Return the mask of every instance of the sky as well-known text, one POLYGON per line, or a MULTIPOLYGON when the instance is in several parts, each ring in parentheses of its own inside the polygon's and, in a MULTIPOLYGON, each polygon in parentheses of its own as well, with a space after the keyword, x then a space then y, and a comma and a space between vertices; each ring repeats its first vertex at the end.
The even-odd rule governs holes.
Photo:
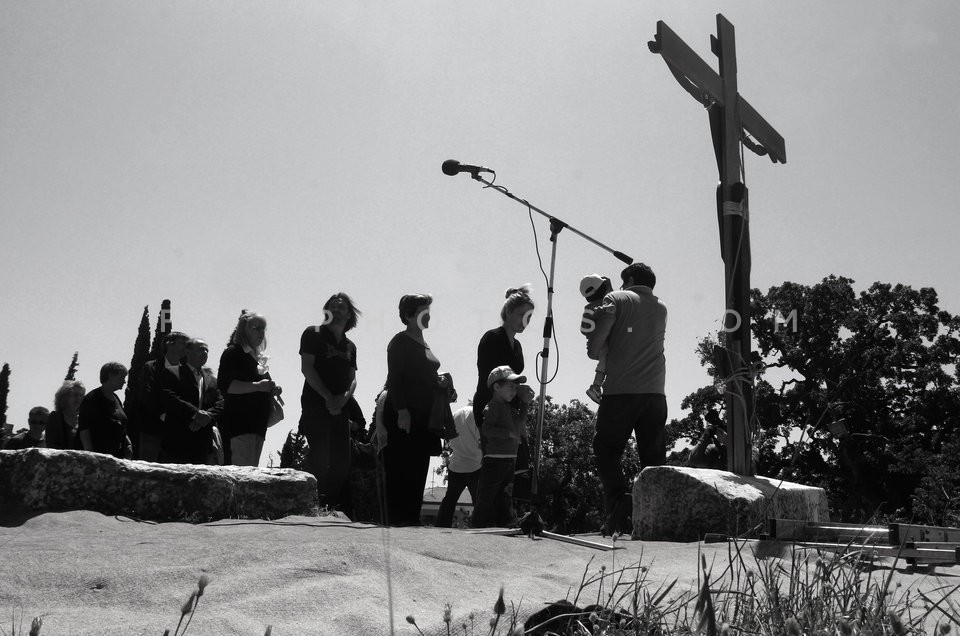
MULTIPOLYGON (((464 175, 448 178, 439 168, 447 158, 494 168, 497 184, 601 243, 651 265, 659 277, 655 292, 668 307, 666 392, 671 417, 682 417, 681 398, 710 381, 694 354, 697 340, 719 329, 724 314, 723 279, 714 201, 717 172, 705 109, 683 90, 648 46, 661 19, 716 69, 709 45, 720 12, 735 26, 739 91, 786 140, 786 165, 745 152, 752 243, 752 286, 764 290, 787 281, 813 285, 829 274, 851 277, 859 291, 878 281, 937 289, 942 309, 958 314, 960 162, 960 5, 953 0, 904 1, 550 1, 166 2, 0 2, 0 360, 12 369, 7 421, 25 427, 29 407, 51 403, 75 350, 79 352, 79 379, 93 389, 103 362, 129 363, 143 308, 149 306, 152 328, 162 299, 171 299, 173 328, 210 342, 213 369, 242 307, 265 314, 272 374, 285 391, 288 418, 268 432, 263 465, 299 418, 299 337, 305 327, 320 323, 324 301, 338 290, 350 294, 364 314, 351 336, 358 348, 358 398, 368 417, 386 375, 386 343, 399 330, 397 302, 404 293, 431 293, 435 299, 426 339, 456 383, 463 407, 476 385, 476 345, 484 331, 497 326, 505 289, 531 282, 537 305, 530 327, 521 337, 530 381, 536 389, 550 260, 549 221, 464 175)), ((556 329, 546 393, 560 403, 581 399, 594 374, 580 332, 580 277, 596 272, 618 280, 623 263, 573 232, 558 234, 553 306, 556 329)))

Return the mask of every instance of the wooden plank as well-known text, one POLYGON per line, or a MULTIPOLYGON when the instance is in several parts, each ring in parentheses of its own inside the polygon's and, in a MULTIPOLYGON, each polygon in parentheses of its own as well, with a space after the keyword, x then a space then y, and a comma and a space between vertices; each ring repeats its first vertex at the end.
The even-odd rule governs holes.
POLYGON ((890 544, 898 545, 910 542, 937 542, 960 543, 960 528, 944 527, 897 523, 892 523, 888 526, 890 530, 890 544))
POLYGON ((672 66, 697 86, 719 105, 723 106, 723 87, 719 74, 662 21, 658 21, 656 38, 659 44, 658 53, 672 66))
POLYGON ((910 548, 921 548, 944 549, 953 550, 960 549, 960 543, 954 542, 920 542, 908 541, 903 545, 910 548))
POLYGON ((623 549, 623 546, 613 546, 576 537, 543 531, 542 537, 590 548, 597 549, 603 551, 608 551, 616 549, 623 549))
MULTIPOLYGON (((559 534, 543 531, 539 537, 596 549, 603 551, 608 551, 616 549, 623 549, 622 546, 613 547, 615 546, 592 541, 578 537, 559 534)), ((505 536, 526 536, 524 532, 518 528, 506 529, 508 528, 485 528, 465 531, 470 534, 482 535, 505 536)))
POLYGON ((769 519, 768 524, 768 533, 770 538, 780 540, 814 540, 847 541, 877 543, 888 543, 889 535, 889 529, 884 526, 868 526, 851 524, 782 519, 769 519))
POLYGON ((960 563, 960 549, 942 549, 910 548, 886 545, 874 545, 858 546, 854 544, 846 544, 827 542, 805 542, 795 542, 795 547, 822 550, 843 553, 860 553, 865 559, 882 558, 898 558, 910 562, 917 562, 947 564, 955 564, 960 563))
POLYGON ((785 143, 782 135, 773 128, 743 97, 739 96, 738 102, 741 122, 742 127, 766 149, 773 162, 786 163, 785 143))

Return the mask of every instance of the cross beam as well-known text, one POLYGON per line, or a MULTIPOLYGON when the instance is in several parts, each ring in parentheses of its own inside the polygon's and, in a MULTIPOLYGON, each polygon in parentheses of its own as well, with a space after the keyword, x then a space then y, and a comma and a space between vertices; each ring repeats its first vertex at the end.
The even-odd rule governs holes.
POLYGON ((658 21, 655 39, 647 44, 652 52, 660 55, 679 84, 708 109, 711 130, 720 178, 717 190, 717 210, 721 244, 721 253, 725 266, 725 294, 724 341, 715 362, 726 383, 724 398, 728 437, 728 470, 740 475, 753 475, 751 435, 754 414, 753 395, 753 375, 750 368, 751 343, 749 295, 750 253, 749 236, 748 191, 741 178, 740 143, 759 154, 766 155, 775 163, 786 163, 784 138, 738 93, 736 79, 736 56, 734 26, 721 14, 717 14, 717 36, 711 36, 711 50, 719 59, 720 72, 716 72, 662 21, 658 21))

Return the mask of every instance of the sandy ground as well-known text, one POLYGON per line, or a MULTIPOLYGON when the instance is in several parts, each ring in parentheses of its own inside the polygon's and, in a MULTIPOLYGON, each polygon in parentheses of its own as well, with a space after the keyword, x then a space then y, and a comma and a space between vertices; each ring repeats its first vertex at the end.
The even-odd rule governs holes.
MULTIPOLYGON (((696 590, 700 551, 718 572, 727 561, 728 545, 619 541, 617 550, 601 551, 549 539, 501 536, 431 528, 384 528, 328 517, 291 517, 276 521, 223 521, 200 525, 180 523, 153 524, 86 511, 41 514, 0 529, 0 621, 9 630, 11 612, 44 617, 43 636, 99 634, 161 635, 167 627, 173 632, 183 604, 203 573, 211 578, 188 633, 202 635, 262 634, 269 624, 274 635, 351 634, 417 634, 404 618, 413 614, 424 633, 440 633, 445 603, 451 603, 454 626, 467 621, 474 612, 477 634, 485 632, 501 584, 508 602, 520 603, 523 615, 576 593, 586 570, 588 576, 638 563, 649 566, 646 576, 651 588, 677 578, 676 592, 696 590)), ((960 567, 938 568, 933 575, 894 571, 903 584, 931 590, 960 583, 960 567)), ((598 589, 594 584, 580 597, 581 605, 595 601, 598 589)), ((610 545, 610 539, 583 537, 610 545)))

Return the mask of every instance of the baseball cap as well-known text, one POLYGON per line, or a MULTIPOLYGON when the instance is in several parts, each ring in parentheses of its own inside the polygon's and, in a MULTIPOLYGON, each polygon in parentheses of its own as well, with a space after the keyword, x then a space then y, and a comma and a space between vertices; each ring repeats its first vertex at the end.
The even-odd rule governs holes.
POLYGON ((487 385, 489 389, 495 382, 504 381, 514 381, 522 383, 526 381, 526 377, 515 374, 510 366, 505 365, 494 368, 488 376, 487 385))
POLYGON ((589 297, 596 293, 604 283, 605 281, 609 282, 609 278, 596 274, 589 274, 591 275, 584 276, 580 283, 580 293, 585 297, 589 297))

